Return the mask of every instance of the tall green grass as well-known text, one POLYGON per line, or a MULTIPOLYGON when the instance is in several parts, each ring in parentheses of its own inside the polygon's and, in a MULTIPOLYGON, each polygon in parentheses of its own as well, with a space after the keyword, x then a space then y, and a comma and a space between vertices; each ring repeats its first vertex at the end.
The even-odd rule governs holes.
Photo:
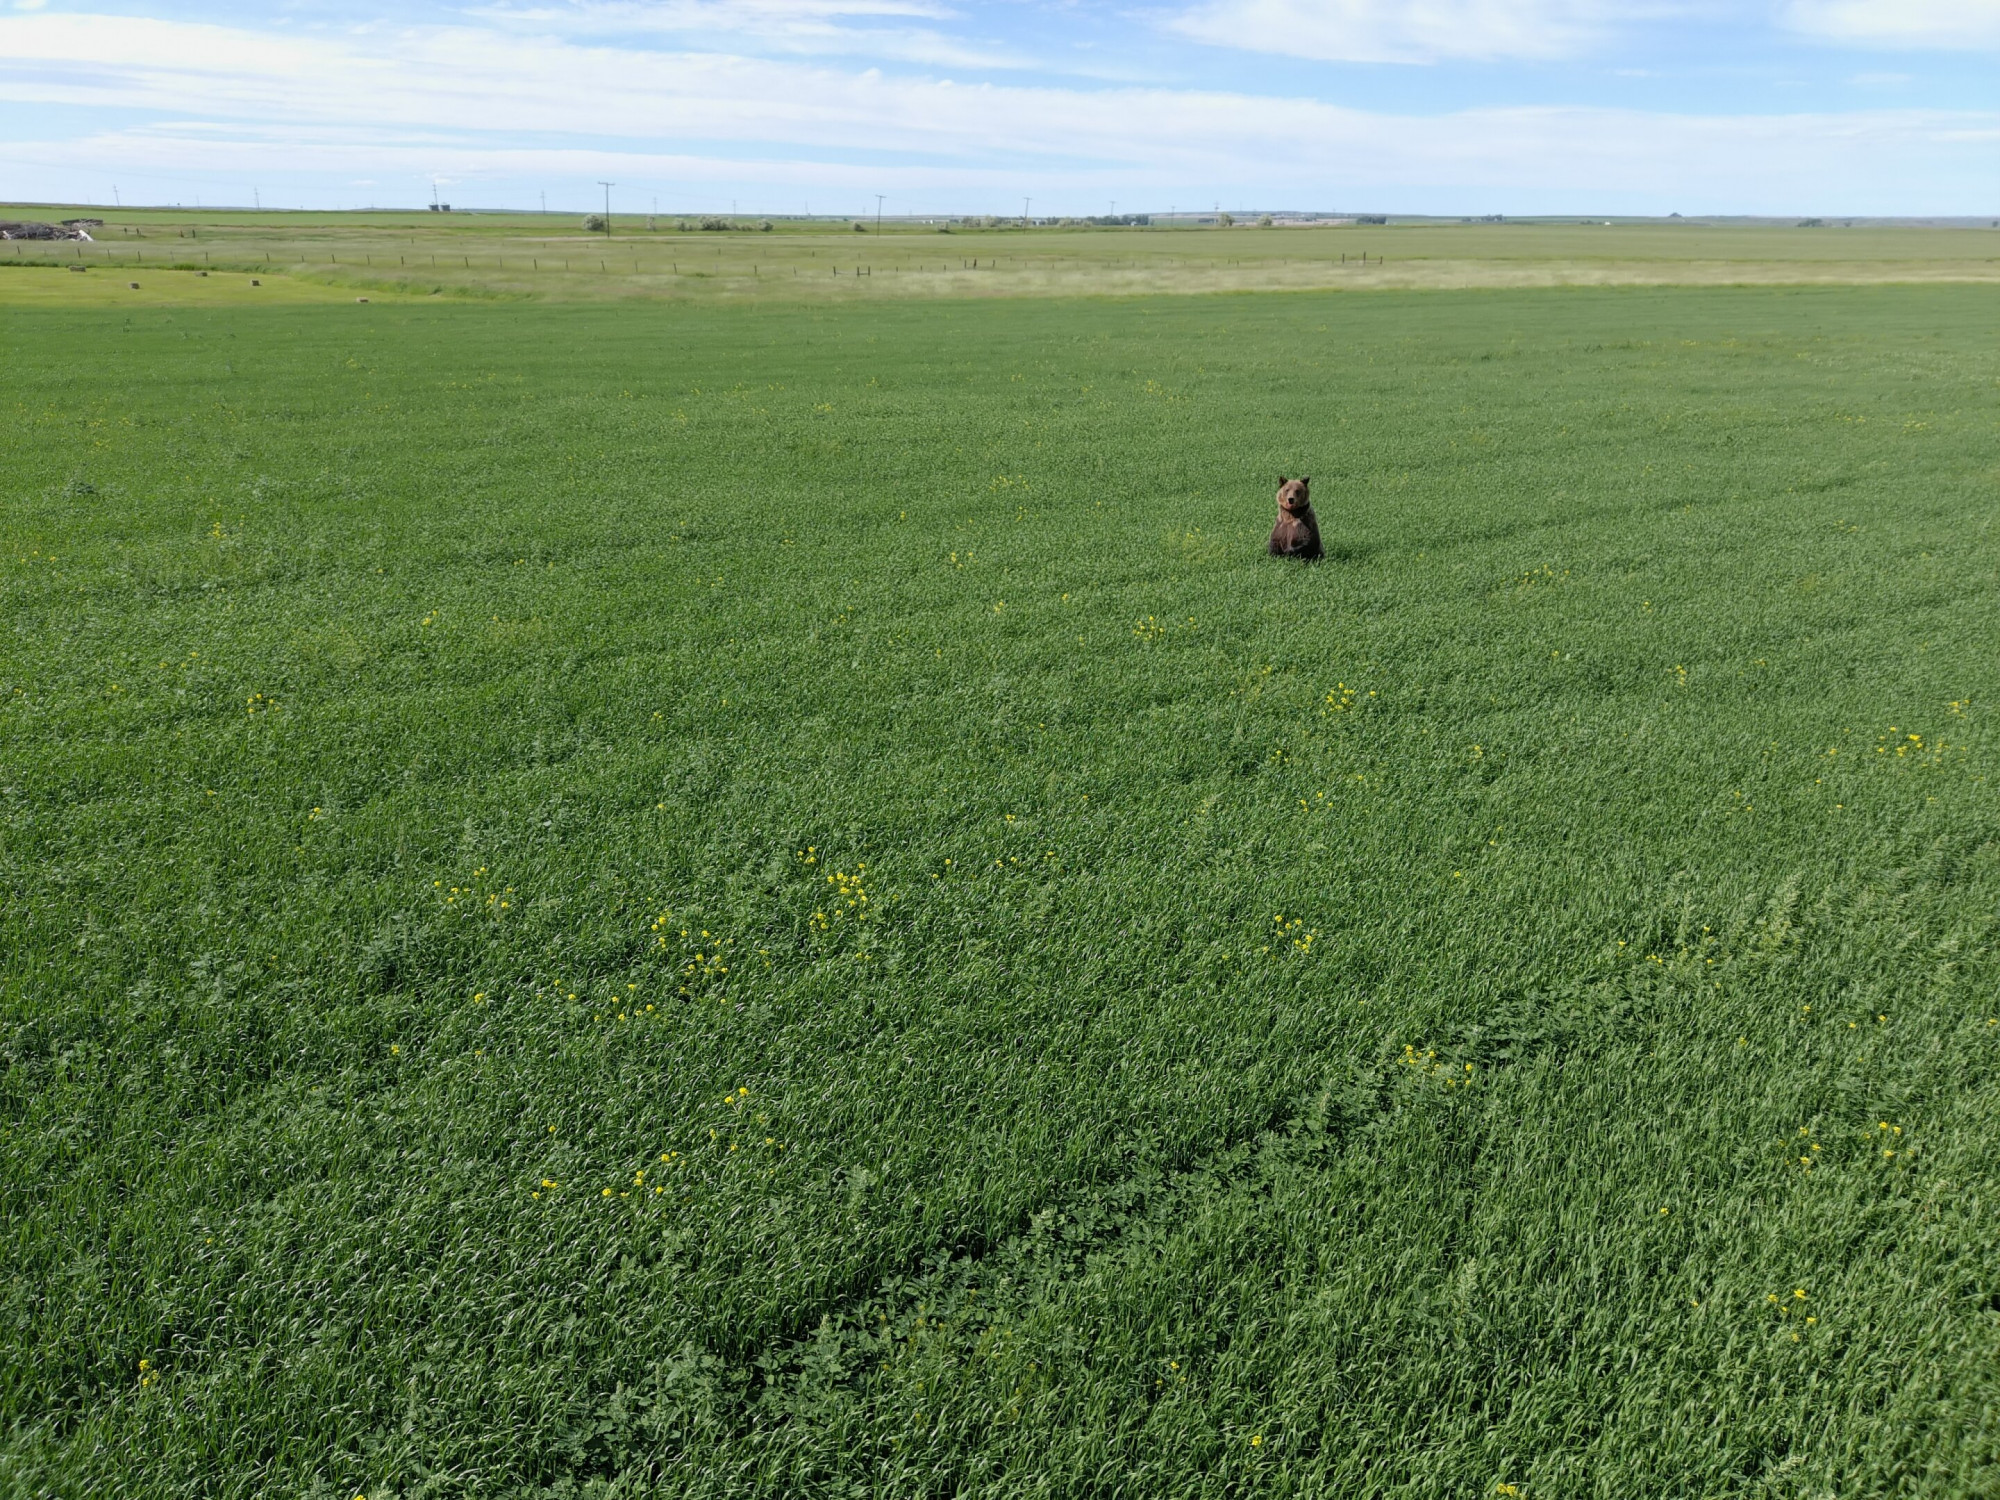
POLYGON ((723 310, 396 306, 10 316, 4 412, 4 933, 0 1486, 18 1495, 1974 1495, 2000 1486, 1995 749, 2000 312, 1976 289, 1319 297, 723 310), (1277 474, 1309 471, 1331 558, 1309 569, 1262 556, 1277 474))

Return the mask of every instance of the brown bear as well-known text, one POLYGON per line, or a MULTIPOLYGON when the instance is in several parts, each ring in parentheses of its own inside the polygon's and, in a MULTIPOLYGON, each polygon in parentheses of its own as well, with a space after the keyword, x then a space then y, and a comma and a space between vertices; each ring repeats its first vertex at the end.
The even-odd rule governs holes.
POLYGON ((1316 561, 1324 556, 1320 534, 1309 498, 1309 476, 1290 481, 1281 475, 1277 494, 1278 516, 1269 540, 1269 553, 1274 556, 1316 561))

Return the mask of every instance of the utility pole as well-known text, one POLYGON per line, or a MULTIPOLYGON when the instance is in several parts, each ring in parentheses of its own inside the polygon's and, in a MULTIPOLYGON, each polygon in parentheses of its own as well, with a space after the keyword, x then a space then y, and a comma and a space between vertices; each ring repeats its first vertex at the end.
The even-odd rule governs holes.
POLYGON ((253 186, 253 205, 259 212, 261 209, 261 200, 259 190, 253 186))
POLYGON ((876 232, 878 236, 881 231, 882 207, 885 195, 880 194, 876 194, 877 200, 876 227, 876 232))
POLYGON ((1111 215, 1112 219, 1116 220, 1116 200, 1111 200, 1110 205, 1111 215))
POLYGON ((1023 217, 1024 227, 1030 223, 1029 209, 1032 199, 1024 196, 1024 206, 1023 217))
POLYGON ((122 201, 119 195, 119 191, 116 185, 114 185, 114 205, 118 207, 122 208, 122 201))
POLYGON ((605 197, 604 230, 608 240, 611 236, 610 189, 617 184, 600 180, 598 185, 605 189, 605 197))
POLYGON ((545 217, 547 212, 546 201, 546 193, 543 189, 540 193, 541 212, 545 217))

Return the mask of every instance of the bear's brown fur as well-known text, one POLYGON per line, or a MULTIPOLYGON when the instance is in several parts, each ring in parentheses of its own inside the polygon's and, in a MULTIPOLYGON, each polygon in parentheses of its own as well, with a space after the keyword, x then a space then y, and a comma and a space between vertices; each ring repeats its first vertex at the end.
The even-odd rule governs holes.
POLYGON ((1277 497, 1278 516, 1270 537, 1269 551, 1272 556, 1317 560, 1324 556, 1319 530, 1309 499, 1309 476, 1290 481, 1281 475, 1277 497))

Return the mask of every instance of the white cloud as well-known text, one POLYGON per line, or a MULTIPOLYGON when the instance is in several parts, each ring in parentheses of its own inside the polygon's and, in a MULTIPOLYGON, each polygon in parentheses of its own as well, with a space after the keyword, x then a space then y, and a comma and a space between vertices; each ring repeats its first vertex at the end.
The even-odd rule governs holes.
POLYGON ((1036 60, 1012 48, 966 40, 932 27, 890 23, 945 20, 953 13, 927 0, 654 0, 573 0, 566 4, 500 4, 466 10, 464 14, 507 27, 570 37, 671 36, 702 45, 728 44, 794 55, 862 56, 968 69, 1018 69, 1036 66, 1036 60))
POLYGON ((2000 112, 1911 111, 1707 117, 1595 108, 1485 109, 1397 116, 1313 100, 1159 88, 962 84, 791 60, 592 44, 464 26, 302 35, 124 17, 0 14, 0 95, 19 101, 152 111, 157 121, 73 139, 6 142, 10 165, 44 180, 123 172, 269 184, 272 174, 386 181, 446 173, 470 183, 607 179, 769 188, 772 199, 862 189, 975 207, 1027 192, 1056 212, 1110 198, 1157 207, 1210 199, 1416 208, 1425 201, 1517 207, 1522 195, 1663 211, 1966 212, 1989 194, 2000 112))
POLYGON ((1415 63, 1452 59, 1545 59, 1574 55, 1598 43, 1617 22, 1631 18, 1646 7, 1612 0, 1207 0, 1169 20, 1171 29, 1203 43, 1333 61, 1415 63))
POLYGON ((571 0, 555 4, 502 3, 464 9, 464 14, 502 20, 517 19, 557 31, 638 32, 691 32, 757 34, 784 30, 797 25, 860 19, 941 20, 952 12, 927 0, 653 0, 571 0))
POLYGON ((1788 0, 1783 17, 1793 29, 1833 41, 1881 47, 1914 48, 2000 48, 2000 0, 1788 0))
POLYGON ((603 28, 732 31, 753 31, 803 20, 881 17, 943 19, 953 14, 951 9, 932 0, 571 0, 554 4, 499 4, 467 10, 466 14, 529 17, 561 26, 572 24, 603 28))

